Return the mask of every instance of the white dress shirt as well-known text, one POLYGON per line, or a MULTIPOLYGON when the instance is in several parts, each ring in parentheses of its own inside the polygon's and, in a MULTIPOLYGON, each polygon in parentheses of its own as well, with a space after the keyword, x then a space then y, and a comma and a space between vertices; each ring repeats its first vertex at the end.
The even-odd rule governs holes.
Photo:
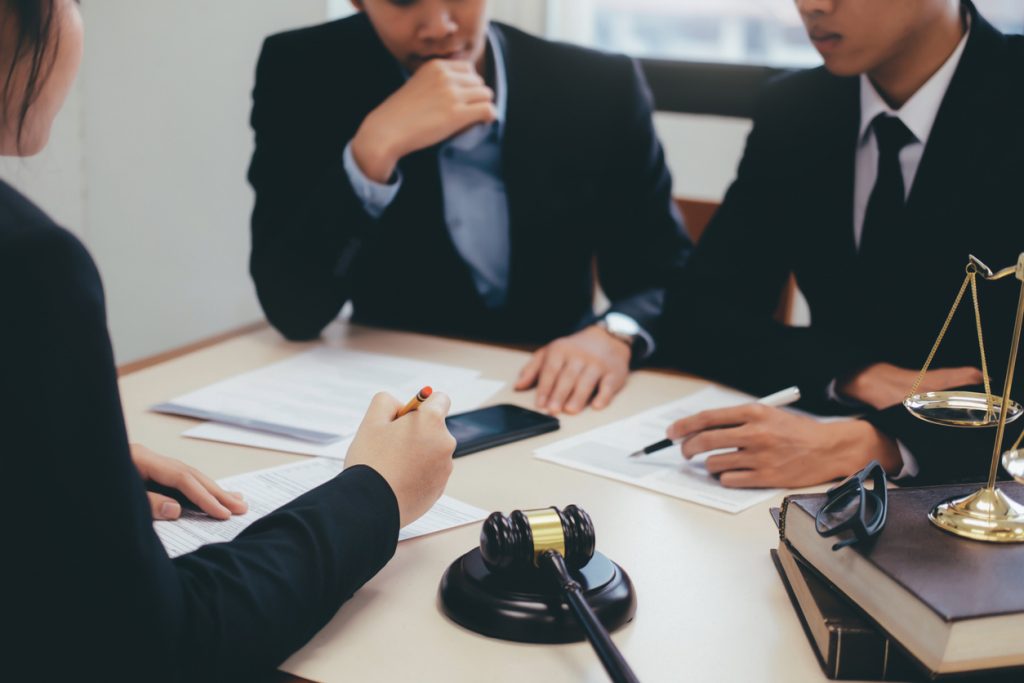
POLYGON ((898 110, 892 109, 878 92, 866 74, 860 75, 860 98, 861 106, 860 129, 855 166, 854 203, 854 221, 855 243, 859 249, 868 202, 876 181, 879 153, 878 146, 872 123, 879 114, 886 114, 900 119, 916 138, 904 147, 899 155, 906 194, 908 198, 940 107, 960 61, 968 39, 969 30, 942 67, 898 110))

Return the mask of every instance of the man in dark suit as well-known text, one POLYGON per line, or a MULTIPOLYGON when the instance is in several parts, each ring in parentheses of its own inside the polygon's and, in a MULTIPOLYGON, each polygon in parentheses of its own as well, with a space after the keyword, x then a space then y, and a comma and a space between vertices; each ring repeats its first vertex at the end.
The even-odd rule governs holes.
POLYGON ((579 412, 593 399, 594 408, 606 405, 625 382, 630 363, 654 351, 648 331, 661 311, 664 287, 688 254, 689 244, 671 201, 671 181, 651 120, 651 100, 643 78, 633 60, 547 42, 487 20, 487 0, 399 2, 368 0, 354 3, 361 13, 348 19, 272 37, 265 43, 258 67, 252 117, 257 143, 248 178, 256 192, 251 270, 263 308, 271 322, 290 339, 315 338, 351 299, 355 320, 372 324, 543 345, 520 375, 516 388, 538 387, 537 405, 552 412, 579 412), (600 282, 611 301, 610 313, 597 319, 592 310, 595 259, 600 282))
MULTIPOLYGON (((997 269, 1015 263, 1024 247, 1024 163, 1024 39, 1000 35, 967 0, 797 0, 797 7, 826 66, 783 78, 764 93, 736 180, 681 278, 669 291, 661 345, 680 367, 760 394, 798 383, 809 409, 866 412, 866 419, 827 425, 759 406, 707 412, 673 425, 674 437, 721 425, 739 425, 695 436, 683 446, 686 457, 711 448, 738 447, 739 452, 709 458, 708 466, 726 486, 801 486, 849 475, 875 458, 900 480, 926 482, 985 478, 992 450, 993 431, 947 429, 915 420, 899 403, 908 394, 956 295, 970 253, 997 269), (811 326, 801 329, 772 322, 772 312, 791 272, 809 301, 811 326)), ((978 343, 969 292, 920 390, 935 390, 982 383, 978 343)), ((1001 393, 1019 281, 979 282, 993 392, 1001 393)))

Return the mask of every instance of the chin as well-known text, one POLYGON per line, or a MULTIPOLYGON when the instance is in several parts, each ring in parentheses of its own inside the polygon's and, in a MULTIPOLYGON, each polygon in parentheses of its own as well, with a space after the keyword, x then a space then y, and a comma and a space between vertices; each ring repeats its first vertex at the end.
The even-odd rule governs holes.
POLYGON ((867 71, 868 67, 859 60, 832 56, 824 58, 824 66, 831 74, 841 77, 846 77, 857 76, 867 71))

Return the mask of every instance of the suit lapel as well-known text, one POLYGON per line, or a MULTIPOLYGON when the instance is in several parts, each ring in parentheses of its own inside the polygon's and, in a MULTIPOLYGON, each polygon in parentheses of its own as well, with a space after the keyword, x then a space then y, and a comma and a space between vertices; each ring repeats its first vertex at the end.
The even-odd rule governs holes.
POLYGON ((508 31, 500 24, 494 24, 495 33, 502 46, 505 58, 508 94, 505 124, 502 145, 502 165, 509 210, 510 256, 509 289, 507 307, 514 311, 521 300, 529 298, 527 294, 535 277, 531 274, 534 250, 543 249, 543 238, 534 227, 537 223, 535 216, 546 195, 544 189, 552 186, 549 165, 537 161, 547 158, 539 149, 537 141, 539 122, 534 119, 534 113, 544 111, 537 103, 542 96, 538 89, 529 51, 513 31, 508 31))
MULTIPOLYGON (((972 179, 978 174, 978 164, 988 155, 978 152, 984 149, 992 129, 982 124, 993 92, 990 82, 1004 38, 971 7, 972 17, 971 34, 958 67, 940 107, 908 200, 908 225, 919 231, 914 237, 924 243, 944 237, 934 233, 935 225, 952 224, 951 216, 964 216, 972 179)), ((953 229, 966 230, 968 226, 956 225, 953 229)))
MULTIPOLYGON (((805 251, 813 260, 802 270, 821 275, 822 268, 830 274, 839 270, 847 276, 855 265, 856 254, 853 236, 853 197, 855 158, 859 117, 859 96, 856 79, 828 77, 828 88, 817 93, 818 100, 807 104, 815 110, 811 118, 817 127, 808 131, 803 141, 804 149, 794 154, 794 158, 806 159, 807 163, 800 175, 805 185, 800 194, 806 196, 803 243, 817 247, 805 251)), ((827 275, 824 280, 835 282, 837 278, 827 275)))

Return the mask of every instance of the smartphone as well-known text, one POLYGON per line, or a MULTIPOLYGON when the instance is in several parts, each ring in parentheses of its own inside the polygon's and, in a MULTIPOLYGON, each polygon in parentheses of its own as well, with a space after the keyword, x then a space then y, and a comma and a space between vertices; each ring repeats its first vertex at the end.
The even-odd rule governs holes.
POLYGON ((511 404, 502 404, 450 416, 446 419, 447 427, 457 442, 454 458, 559 429, 560 424, 557 418, 511 404))

